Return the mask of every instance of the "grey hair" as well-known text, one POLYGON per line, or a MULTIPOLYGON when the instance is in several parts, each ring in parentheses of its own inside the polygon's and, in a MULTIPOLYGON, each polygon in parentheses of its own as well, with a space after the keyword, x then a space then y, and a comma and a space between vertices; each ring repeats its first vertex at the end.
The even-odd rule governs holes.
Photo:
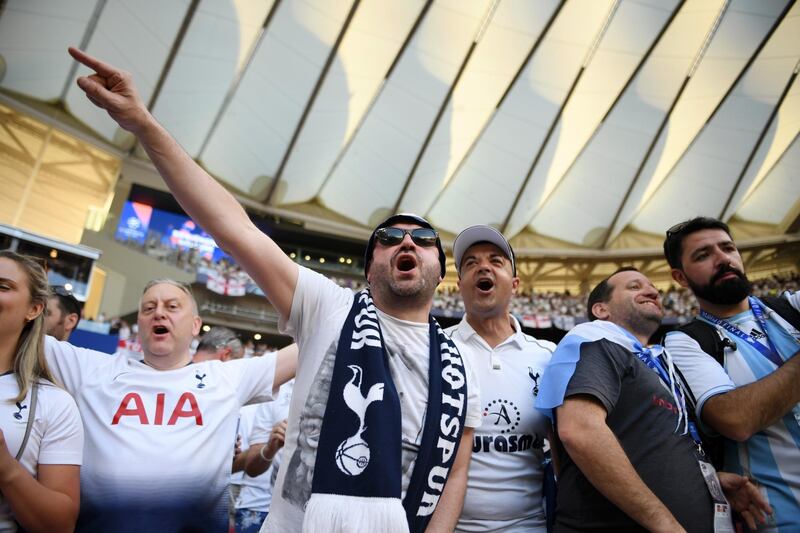
POLYGON ((203 351, 214 352, 222 348, 227 347, 231 348, 232 352, 238 354, 243 351, 243 346, 241 341, 238 337, 235 332, 228 328, 216 326, 203 335, 197 347, 197 352, 203 351))
MULTIPOLYGON (((188 296, 191 302, 193 311, 195 316, 199 315, 198 305, 191 289, 189 285, 170 278, 158 278, 149 281, 145 286, 142 292, 142 297, 151 288, 157 285, 164 284, 171 285, 178 288, 188 296)), ((140 308, 141 306, 141 297, 140 299, 140 308)))

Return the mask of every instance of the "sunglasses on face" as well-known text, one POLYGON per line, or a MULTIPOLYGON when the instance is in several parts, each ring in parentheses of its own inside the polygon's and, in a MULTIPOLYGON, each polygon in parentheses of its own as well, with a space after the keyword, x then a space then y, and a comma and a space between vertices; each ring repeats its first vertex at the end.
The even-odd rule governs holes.
POLYGON ((435 246, 438 238, 438 234, 435 230, 427 228, 423 228, 405 229, 393 227, 384 227, 375 231, 375 237, 380 243, 386 246, 391 246, 396 245, 403 241, 406 234, 408 234, 416 245, 423 247, 430 247, 435 246))

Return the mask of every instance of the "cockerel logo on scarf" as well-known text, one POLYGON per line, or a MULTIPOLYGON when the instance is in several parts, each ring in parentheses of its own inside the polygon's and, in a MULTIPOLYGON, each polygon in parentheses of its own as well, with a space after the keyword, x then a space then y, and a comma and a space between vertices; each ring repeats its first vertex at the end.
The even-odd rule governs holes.
POLYGON ((348 408, 355 413, 359 420, 358 430, 350 437, 340 443, 335 452, 336 465, 345 475, 357 476, 365 470, 369 462, 370 450, 367 442, 361 436, 366 429, 365 422, 365 414, 370 404, 376 401, 383 401, 384 383, 377 383, 371 386, 366 396, 362 394, 361 388, 363 372, 361 367, 357 365, 347 365, 353 373, 353 377, 343 388, 343 399, 348 408))

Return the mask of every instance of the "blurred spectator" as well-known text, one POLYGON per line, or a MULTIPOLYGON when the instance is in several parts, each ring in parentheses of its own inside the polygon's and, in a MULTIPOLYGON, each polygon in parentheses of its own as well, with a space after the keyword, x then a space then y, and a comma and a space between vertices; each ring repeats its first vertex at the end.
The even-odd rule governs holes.
POLYGON ((52 336, 61 341, 67 341, 80 320, 81 316, 81 304, 70 291, 63 286, 50 286, 51 295, 48 297, 45 315, 45 326, 46 334, 52 336))
POLYGON ((214 327, 202 336, 193 357, 193 362, 198 362, 212 360, 219 360, 224 362, 229 360, 242 358, 244 351, 241 341, 233 331, 224 327, 214 327))

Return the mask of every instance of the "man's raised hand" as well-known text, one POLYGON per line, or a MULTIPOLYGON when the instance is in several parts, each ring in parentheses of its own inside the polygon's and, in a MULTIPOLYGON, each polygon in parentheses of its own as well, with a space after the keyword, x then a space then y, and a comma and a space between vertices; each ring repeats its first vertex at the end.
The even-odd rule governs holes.
POLYGON ((124 129, 136 134, 142 129, 151 118, 150 114, 140 97, 132 80, 131 74, 99 60, 74 47, 70 47, 68 51, 75 60, 93 70, 94 74, 77 78, 77 84, 84 92, 89 100, 97 106, 107 111, 112 118, 124 129))

